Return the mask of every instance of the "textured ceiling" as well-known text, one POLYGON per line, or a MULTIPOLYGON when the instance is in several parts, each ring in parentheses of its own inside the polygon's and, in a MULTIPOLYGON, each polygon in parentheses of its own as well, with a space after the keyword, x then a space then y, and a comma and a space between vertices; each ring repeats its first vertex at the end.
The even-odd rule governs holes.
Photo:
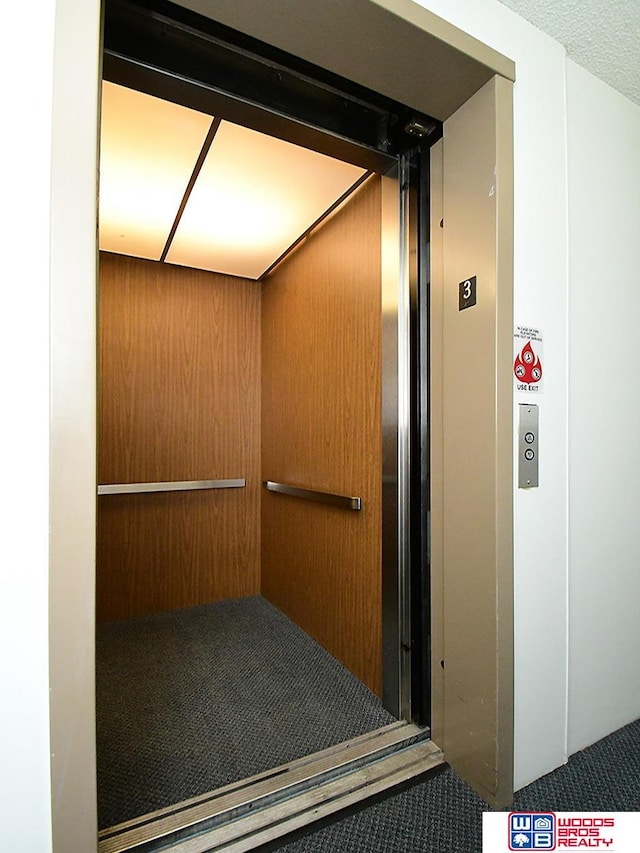
POLYGON ((500 0, 503 4, 564 45, 570 58, 635 102, 640 104, 640 0, 560 0, 500 0))

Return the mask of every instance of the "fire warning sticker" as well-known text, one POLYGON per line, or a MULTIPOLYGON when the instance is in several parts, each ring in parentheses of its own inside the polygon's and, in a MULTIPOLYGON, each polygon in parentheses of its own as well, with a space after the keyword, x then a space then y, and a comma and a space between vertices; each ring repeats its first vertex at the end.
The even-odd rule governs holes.
POLYGON ((513 368, 516 390, 527 393, 540 394, 543 389, 543 348, 542 336, 539 330, 525 326, 517 326, 514 335, 514 363, 513 368))

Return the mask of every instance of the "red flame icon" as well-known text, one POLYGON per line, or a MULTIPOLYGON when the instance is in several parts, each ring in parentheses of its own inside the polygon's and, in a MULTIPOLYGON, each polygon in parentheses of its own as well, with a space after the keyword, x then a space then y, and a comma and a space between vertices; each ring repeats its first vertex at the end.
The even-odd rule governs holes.
POLYGON ((522 382, 528 384, 533 384, 539 382, 542 377, 542 366, 540 360, 533 350, 530 342, 528 341, 516 358, 514 364, 514 372, 517 379, 522 382))

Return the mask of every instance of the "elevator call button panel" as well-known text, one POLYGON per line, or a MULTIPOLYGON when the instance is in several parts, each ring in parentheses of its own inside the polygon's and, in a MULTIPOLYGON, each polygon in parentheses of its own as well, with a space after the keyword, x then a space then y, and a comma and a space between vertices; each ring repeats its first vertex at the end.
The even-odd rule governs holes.
POLYGON ((518 453, 518 482, 519 488, 530 488, 539 486, 538 460, 539 454, 539 412, 537 404, 519 404, 519 430, 518 453))

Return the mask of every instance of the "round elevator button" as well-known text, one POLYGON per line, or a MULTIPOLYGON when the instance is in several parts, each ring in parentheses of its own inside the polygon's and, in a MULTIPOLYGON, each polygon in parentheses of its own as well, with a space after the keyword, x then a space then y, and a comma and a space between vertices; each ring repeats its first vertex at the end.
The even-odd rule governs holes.
POLYGON ((535 455, 534 449, 528 448, 525 451, 524 455, 526 460, 530 461, 534 459, 535 455))
POLYGON ((529 431, 530 432, 526 432, 524 436, 524 440, 527 444, 531 444, 535 441, 535 437, 533 433, 529 431))

